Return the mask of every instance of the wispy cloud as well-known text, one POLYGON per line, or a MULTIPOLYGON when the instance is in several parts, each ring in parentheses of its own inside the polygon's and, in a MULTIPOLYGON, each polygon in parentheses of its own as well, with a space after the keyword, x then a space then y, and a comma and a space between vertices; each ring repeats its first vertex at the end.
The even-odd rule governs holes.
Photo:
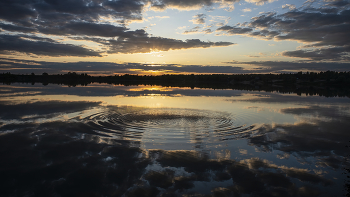
POLYGON ((251 3, 258 5, 264 5, 266 3, 271 3, 275 1, 278 1, 276 0, 245 0, 246 2, 251 3))
POLYGON ((194 24, 205 24, 206 15, 204 14, 198 14, 192 17, 194 18, 193 19, 189 21, 192 22, 194 24))
POLYGON ((241 11, 245 12, 249 12, 253 11, 249 8, 246 8, 241 11))
POLYGON ((296 9, 296 6, 293 4, 284 4, 286 5, 282 5, 283 10, 284 9, 288 8, 288 9, 292 10, 296 9))

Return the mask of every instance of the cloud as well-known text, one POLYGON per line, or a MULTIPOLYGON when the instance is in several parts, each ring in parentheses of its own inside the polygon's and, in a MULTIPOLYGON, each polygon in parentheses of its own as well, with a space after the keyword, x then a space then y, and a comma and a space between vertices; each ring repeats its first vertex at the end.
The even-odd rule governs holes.
POLYGON ((199 31, 200 27, 198 26, 195 27, 189 30, 186 30, 183 34, 199 33, 201 33, 199 31))
POLYGON ((290 57, 294 57, 305 58, 315 60, 323 60, 342 61, 349 61, 350 59, 349 55, 350 51, 350 45, 345 46, 324 48, 309 50, 300 50, 283 52, 282 55, 290 57))
MULTIPOLYGON (((6 32, 1 35, 1 52, 13 54, 17 52, 37 55, 60 56, 101 56, 100 53, 145 53, 153 51, 163 51, 194 48, 204 48, 222 46, 229 46, 234 43, 228 42, 205 42, 197 39, 179 40, 170 38, 152 37, 144 29, 129 30, 124 24, 131 20, 142 20, 142 13, 145 7, 149 5, 159 7, 179 6, 183 8, 197 6, 205 6, 220 2, 215 0, 180 1, 168 0, 155 1, 143 0, 92 0, 88 3, 84 0, 65 0, 59 1, 47 0, 43 1, 29 0, 18 0, 14 1, 5 1, 0 3, 2 9, 13 10, 10 12, 4 10, 0 15, 0 19, 4 19, 0 24, 1 32, 6 32), (97 42, 103 51, 98 52, 87 49, 81 46, 70 44, 64 44, 53 41, 48 42, 46 41, 25 39, 21 36, 11 35, 4 35, 10 32, 14 32, 14 34, 25 33, 39 33, 43 38, 54 35, 57 36, 69 36, 69 39, 84 41, 90 41, 97 42), (17 10, 19 14, 15 15, 11 12, 17 10), (105 22, 101 24, 101 20, 105 22)), ((199 14, 194 17, 194 23, 205 24, 206 14, 199 14)), ((206 29, 204 33, 210 33, 211 30, 206 29)))
POLYGON ((196 10, 200 9, 204 7, 209 7, 214 5, 215 4, 219 4, 221 9, 222 8, 229 8, 225 11, 232 11, 234 8, 234 4, 240 1, 241 0, 150 0, 152 9, 160 10, 169 9, 190 10, 196 10))
POLYGON ((282 5, 283 10, 284 9, 288 8, 288 9, 292 10, 296 9, 296 6, 293 4, 284 4, 286 5, 282 5))
POLYGON ((24 1, 1 1, 0 4, 0 18, 6 20, 10 21, 26 19, 27 18, 34 18, 37 16, 37 12, 32 9, 32 7, 31 3, 35 2, 33 1, 28 1, 22 0, 24 1))
POLYGON ((350 5, 350 2, 347 0, 323 0, 326 2, 331 2, 326 4, 328 6, 344 7, 350 5))
POLYGON ((176 9, 188 9, 186 10, 194 9, 198 9, 205 6, 211 6, 214 2, 215 4, 216 0, 197 0, 193 1, 185 0, 151 0, 151 4, 152 8, 159 9, 175 8, 176 9))
POLYGON ((278 1, 276 0, 245 0, 246 2, 251 3, 258 5, 264 5, 266 3, 271 3, 275 1, 278 1))
POLYGON ((192 17, 194 18, 191 20, 190 21, 194 24, 205 24, 206 15, 204 14, 198 14, 192 17))
POLYGON ((15 25, 5 24, 0 23, 0 28, 6 31, 22 32, 25 33, 33 33, 37 31, 35 28, 26 27, 20 26, 15 25))
POLYGON ((249 12, 253 11, 249 8, 246 8, 241 11, 245 12, 249 12))
POLYGON ((245 34, 253 31, 253 29, 252 28, 248 28, 234 27, 226 25, 224 26, 223 26, 217 29, 217 31, 226 31, 228 33, 233 35, 238 34, 245 34))
POLYGON ((207 34, 213 33, 214 32, 210 29, 206 29, 202 31, 207 34))
POLYGON ((282 53, 285 56, 303 58, 320 61, 322 60, 349 61, 350 36, 350 10, 342 7, 336 7, 334 3, 344 2, 342 1, 327 1, 334 7, 324 8, 325 7, 315 8, 309 7, 301 9, 293 9, 283 14, 279 15, 275 13, 264 13, 258 17, 253 17, 251 21, 244 26, 239 24, 235 26, 223 26, 217 29, 217 31, 222 31, 234 36, 238 34, 260 39, 271 40, 271 39, 280 40, 289 40, 307 43, 304 48, 310 48, 310 49, 291 51, 282 53))
POLYGON ((227 6, 232 7, 234 3, 241 1, 239 0, 92 0, 88 1, 82 0, 63 0, 59 1, 49 0, 40 1, 34 0, 17 0, 13 1, 2 1, 0 4, 0 18, 17 24, 25 24, 33 26, 33 24, 37 24, 50 21, 61 22, 65 20, 86 21, 90 22, 99 20, 100 17, 111 17, 119 20, 123 23, 132 20, 142 20, 142 15, 145 8, 149 6, 151 9, 162 10, 170 8, 173 9, 188 10, 199 9, 206 6, 211 6, 214 4, 219 4, 222 6, 227 6))
MULTIPOLYGON (((50 42, 49 43, 50 39, 45 39, 29 40, 24 38, 27 36, 4 35, 0 35, 0 53, 7 54, 12 54, 16 52, 31 54, 39 55, 56 56, 80 56, 84 57, 89 56, 101 56, 99 53, 85 48, 83 47, 70 44, 63 44, 55 42, 50 42)), ((36 37, 31 37, 34 38, 36 37)))
POLYGON ((350 67, 350 63, 324 62, 297 62, 275 61, 259 61, 241 62, 237 61, 225 62, 222 63, 237 65, 235 66, 214 66, 192 65, 166 64, 160 64, 157 66, 149 66, 148 64, 134 63, 127 63, 121 64, 105 62, 71 62, 63 63, 53 62, 35 61, 12 59, 0 58, 0 72, 8 72, 8 69, 13 68, 11 72, 23 74, 24 73, 30 73, 38 69, 40 73, 44 72, 53 73, 82 72, 100 74, 114 75, 114 73, 124 73, 135 74, 146 73, 150 71, 157 71, 165 74, 168 73, 244 73, 266 73, 277 72, 275 73, 307 70, 322 71, 327 70, 342 71, 346 70, 350 67), (250 65, 250 69, 243 67, 246 67, 250 65))
POLYGON ((59 1, 47 0, 43 1, 29 0, 17 0, 13 1, 2 1, 0 4, 0 18, 15 24, 20 24, 28 26, 43 25, 50 25, 54 22, 58 23, 67 22, 67 20, 84 21, 96 21, 102 16, 111 16, 118 19, 125 20, 141 20, 142 16, 142 12, 145 1, 141 0, 92 0, 88 3, 84 0, 63 0, 59 1))
MULTIPOLYGON (((126 27, 107 24, 100 24, 81 22, 72 22, 63 26, 51 28, 45 28, 39 27, 38 31, 44 34, 55 35, 86 36, 84 37, 72 37, 73 39, 90 40, 101 44, 107 47, 106 53, 145 53, 153 51, 163 51, 193 48, 205 48, 219 46, 229 46, 235 44, 230 42, 204 42, 197 39, 193 39, 184 41, 169 38, 155 37, 151 37, 143 30, 129 31, 126 27), (93 37, 104 37, 110 39, 95 38, 93 37)), ((19 36, 10 36, 2 35, 3 39, 1 39, 3 44, 0 50, 7 51, 15 51, 35 54, 39 55, 62 56, 68 56, 69 53, 72 56, 101 56, 97 53, 79 46, 64 44, 66 45, 55 43, 47 43, 35 41, 36 42, 21 39, 19 36), (12 41, 4 39, 9 37, 12 41), (45 49, 45 43, 48 50, 45 49), (15 42, 12 44, 9 42, 15 42)))
POLYGON ((184 49, 197 48, 220 47, 233 45, 235 43, 227 42, 205 42, 198 39, 189 39, 184 41, 175 39, 158 37, 150 37, 144 32, 140 29, 139 35, 131 37, 127 39, 108 40, 108 43, 109 49, 108 53, 145 53, 153 51, 164 51, 184 49))
POLYGON ((305 61, 258 61, 242 62, 236 61, 233 61, 229 62, 223 62, 223 63, 239 65, 254 65, 258 67, 255 69, 261 69, 265 71, 266 72, 276 72, 291 71, 308 70, 323 71, 327 70, 340 71, 342 72, 348 70, 350 66, 350 63, 332 62, 327 62, 305 61))
POLYGON ((115 73, 123 73, 136 74, 149 71, 157 71, 165 73, 233 73, 248 73, 253 72, 249 70, 245 70, 241 67, 231 66, 212 66, 190 65, 166 64, 160 64, 157 66, 149 66, 148 64, 132 63, 119 64, 106 62, 69 62, 65 63, 51 62, 37 61, 21 60, 0 58, 0 72, 6 71, 9 67, 15 69, 10 72, 19 73, 29 73, 36 69, 40 69, 40 73, 47 72, 51 74, 58 73, 77 72, 91 72, 95 73, 98 72, 110 75, 112 75, 115 73))
POLYGON ((38 28, 40 33, 54 35, 63 35, 80 36, 80 35, 84 36, 88 36, 111 37, 121 37, 126 38, 134 36, 137 36, 138 33, 144 34, 143 30, 137 31, 128 31, 127 27, 121 26, 116 26, 108 24, 86 23, 88 22, 71 22, 59 27, 49 28, 40 27, 38 28))

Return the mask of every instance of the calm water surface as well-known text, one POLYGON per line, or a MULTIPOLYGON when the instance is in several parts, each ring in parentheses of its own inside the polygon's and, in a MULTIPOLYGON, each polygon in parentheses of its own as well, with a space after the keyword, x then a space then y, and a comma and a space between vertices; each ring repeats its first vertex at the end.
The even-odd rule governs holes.
POLYGON ((328 98, 324 97, 251 91, 174 88, 169 88, 158 86, 119 86, 95 84, 84 87, 71 87, 56 85, 43 86, 39 85, 16 84, 0 86, 0 196, 342 196, 347 194, 345 185, 347 180, 344 168, 349 168, 349 150, 346 146, 350 144, 350 98, 328 98))

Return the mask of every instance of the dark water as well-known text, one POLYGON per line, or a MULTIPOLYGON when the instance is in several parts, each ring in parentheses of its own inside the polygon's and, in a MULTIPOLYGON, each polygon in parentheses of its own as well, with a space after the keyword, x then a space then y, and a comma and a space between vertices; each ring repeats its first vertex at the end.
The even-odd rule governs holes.
POLYGON ((248 91, 177 88, 168 88, 157 86, 119 86, 95 84, 84 87, 69 87, 54 85, 43 86, 35 85, 16 84, 10 86, 0 85, 0 196, 343 196, 347 194, 347 179, 344 169, 350 166, 348 157, 350 141, 350 99, 346 97, 325 98, 325 97, 248 91))

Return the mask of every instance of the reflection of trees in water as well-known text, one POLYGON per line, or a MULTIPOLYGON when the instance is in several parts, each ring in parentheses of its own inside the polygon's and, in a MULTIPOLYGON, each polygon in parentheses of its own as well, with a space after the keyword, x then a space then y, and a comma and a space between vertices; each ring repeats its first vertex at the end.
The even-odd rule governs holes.
POLYGON ((79 86, 86 86, 92 83, 104 83, 129 86, 132 85, 159 85, 169 87, 181 87, 221 89, 226 89, 266 91, 268 92, 275 91, 282 93, 294 93, 299 95, 303 94, 310 95, 318 95, 328 97, 350 97, 350 89, 348 88, 350 83, 350 72, 340 72, 326 71, 328 72, 313 73, 313 72, 289 74, 246 74, 230 75, 216 74, 210 75, 206 74, 202 75, 172 75, 150 76, 133 75, 107 76, 90 76, 86 74, 82 74, 70 73, 62 75, 15 75, 8 73, 0 74, 0 82, 10 85, 11 83, 18 82, 33 83, 38 82, 48 86, 49 83, 67 85, 71 87, 79 86))
POLYGON ((86 133, 84 137, 80 134, 89 127, 81 123, 52 122, 40 124, 24 124, 12 125, 13 132, 0 135, 0 155, 1 159, 0 166, 0 196, 123 196, 176 196, 187 194, 197 194, 202 192, 197 187, 197 183, 231 183, 219 187, 209 188, 211 196, 240 196, 244 195, 259 196, 322 196, 327 189, 333 183, 320 175, 313 173, 308 170, 275 165, 265 160, 254 158, 241 161, 230 160, 224 158, 216 160, 209 159, 208 155, 194 151, 173 151, 151 150, 146 154, 140 149, 130 147, 130 142, 110 139, 109 141, 104 141, 97 135, 86 133), (158 166, 158 168, 149 168, 149 166, 158 166))

